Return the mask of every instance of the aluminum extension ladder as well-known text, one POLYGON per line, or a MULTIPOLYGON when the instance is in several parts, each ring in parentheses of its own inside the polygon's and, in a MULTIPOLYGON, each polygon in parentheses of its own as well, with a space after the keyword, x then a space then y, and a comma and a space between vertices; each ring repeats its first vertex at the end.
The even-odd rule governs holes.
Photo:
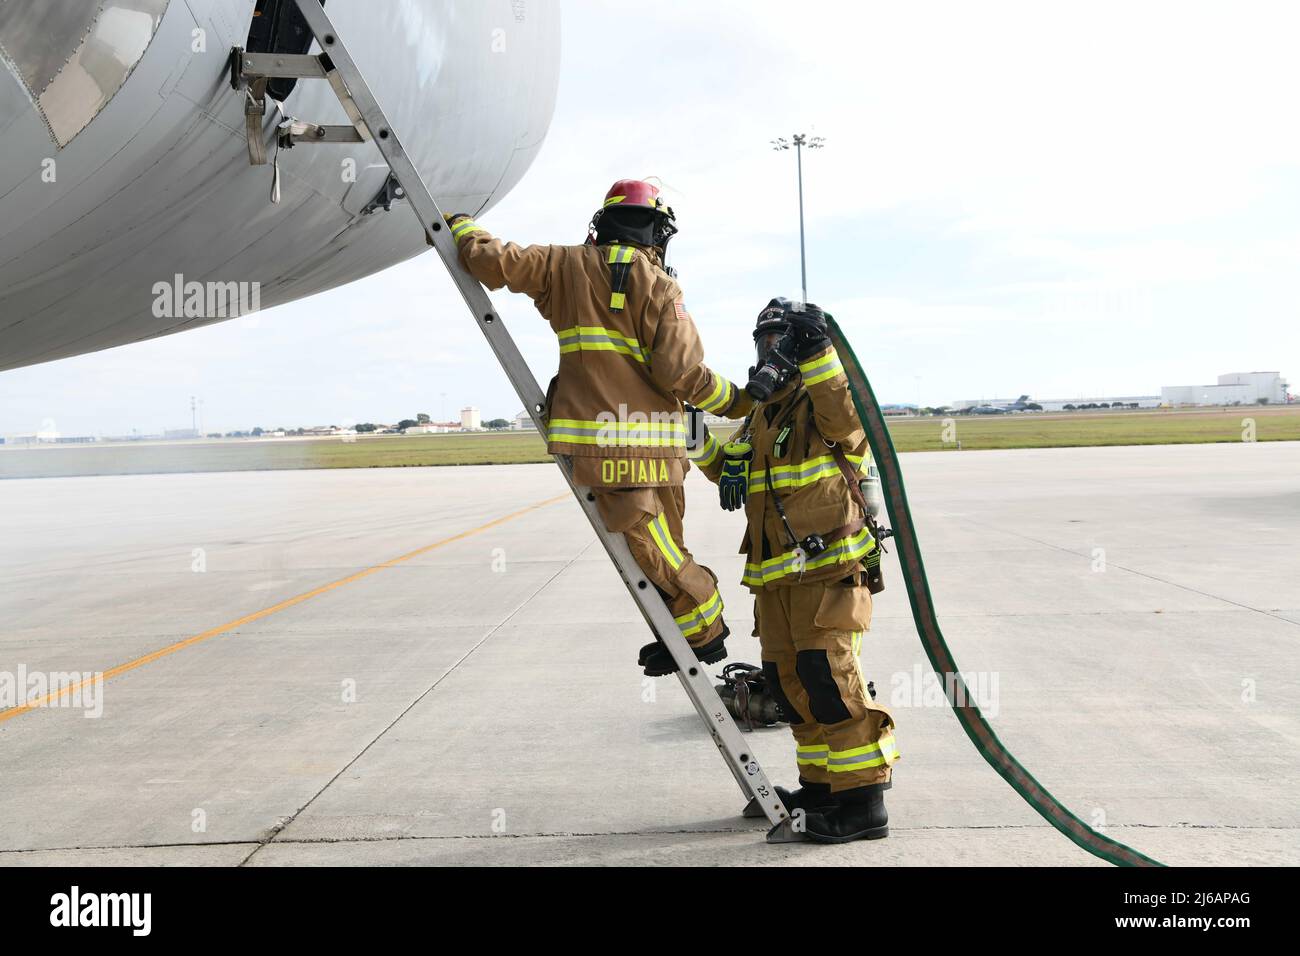
MULTIPOLYGON (((355 138, 347 128, 307 127, 308 133, 295 142, 353 142, 371 139, 380 151, 513 386, 541 434, 545 435, 544 395, 484 289, 460 264, 455 245, 442 213, 404 149, 399 138, 318 0, 294 0, 319 46, 320 55, 248 54, 236 47, 231 56, 231 82, 237 88, 248 88, 249 110, 256 113, 270 76, 327 79, 357 130, 355 138)), ((678 678, 748 802, 745 817, 765 816, 772 825, 766 839, 773 844, 803 840, 801 821, 792 819, 706 674, 676 624, 671 612, 636 564, 622 535, 606 531, 589 488, 575 484, 571 461, 565 456, 555 456, 558 466, 652 631, 666 645, 679 667, 678 678)), ((250 125, 250 160, 262 144, 251 142, 258 122, 250 125)))

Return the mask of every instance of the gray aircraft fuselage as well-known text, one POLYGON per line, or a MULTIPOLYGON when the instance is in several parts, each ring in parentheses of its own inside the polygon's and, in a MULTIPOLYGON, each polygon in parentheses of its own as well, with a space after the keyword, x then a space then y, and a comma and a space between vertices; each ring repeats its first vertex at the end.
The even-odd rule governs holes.
MULTIPOLYGON (((257 0, 3 0, 0 4, 0 371, 173 333, 222 319, 159 306, 158 284, 244 284, 255 287, 263 309, 351 282, 425 251, 424 233, 405 205, 363 216, 388 175, 374 144, 300 145, 280 152, 281 202, 271 203, 272 166, 250 166, 244 130, 244 94, 231 89, 226 59, 232 46, 245 47, 257 0)), ((326 9, 441 207, 475 214, 493 205, 518 182, 541 147, 553 113, 559 66, 559 12, 556 0, 327 0, 326 9)), ((316 123, 344 124, 348 121, 328 82, 301 79, 283 104, 283 114, 316 123)), ((273 129, 283 118, 269 101, 263 132, 274 153, 273 129)))

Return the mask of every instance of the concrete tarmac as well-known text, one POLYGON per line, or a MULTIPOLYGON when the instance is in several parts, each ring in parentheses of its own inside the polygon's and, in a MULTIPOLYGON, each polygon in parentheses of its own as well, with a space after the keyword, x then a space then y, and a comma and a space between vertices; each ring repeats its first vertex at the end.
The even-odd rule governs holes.
MULTIPOLYGON (((864 669, 897 716, 900 749, 888 840, 837 847, 764 845, 762 822, 741 819, 742 798, 675 679, 645 680, 633 660, 647 636, 636 610, 553 465, 23 479, 0 482, 0 865, 85 864, 239 865, 341 864, 1099 865, 1037 816, 977 755, 932 683, 893 556, 863 651, 864 669), (13 710, 4 687, 56 673, 109 675, 45 706, 13 710)), ((902 461, 939 616, 955 655, 1004 742, 1027 768, 1086 822, 1168 864, 1300 864, 1300 558, 1300 442, 911 454, 902 461)), ((739 587, 741 518, 718 510, 714 490, 696 474, 688 485, 687 545, 720 576, 733 635, 730 660, 758 660, 750 597, 739 587)), ((793 744, 785 727, 748 737, 775 782, 794 782, 793 744)))

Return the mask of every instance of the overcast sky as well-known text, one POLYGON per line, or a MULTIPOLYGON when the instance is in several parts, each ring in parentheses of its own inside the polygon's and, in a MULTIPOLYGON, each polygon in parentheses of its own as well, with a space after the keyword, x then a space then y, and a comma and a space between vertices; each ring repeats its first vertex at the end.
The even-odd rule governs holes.
MULTIPOLYGON (((616 178, 658 176, 667 186, 682 229, 671 251, 711 365, 741 380, 750 361, 752 318, 771 295, 800 296, 794 154, 771 151, 768 140, 800 131, 827 137, 827 149, 805 156, 809 298, 835 313, 847 329, 882 401, 940 403, 966 398, 1157 394, 1161 385, 1211 383, 1220 372, 1267 369, 1300 378, 1300 55, 1300 5, 1282 3, 1061 3, 679 2, 565 0, 562 72, 555 120, 538 160, 518 187, 482 220, 494 233, 522 242, 578 242, 608 185, 616 178)), ((486 418, 511 416, 521 407, 432 253, 340 290, 202 330, 0 375, 0 433, 32 432, 50 421, 65 435, 187 428, 191 394, 203 397, 207 430, 395 420, 477 404, 486 418)), ((499 293, 500 307, 543 385, 557 364, 555 339, 525 298, 499 293)))

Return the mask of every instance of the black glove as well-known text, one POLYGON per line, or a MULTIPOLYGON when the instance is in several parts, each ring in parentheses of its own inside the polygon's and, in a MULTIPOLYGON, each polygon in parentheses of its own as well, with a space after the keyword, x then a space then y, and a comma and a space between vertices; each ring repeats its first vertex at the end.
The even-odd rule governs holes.
POLYGON ((702 450, 709 436, 709 431, 704 421, 704 413, 698 408, 689 404, 683 404, 683 422, 686 427, 686 451, 693 452, 702 450))
POLYGON ((830 343, 826 316, 816 304, 804 303, 801 308, 793 308, 786 310, 785 317, 795 334, 796 342, 795 357, 801 361, 807 359, 828 347, 830 343))

